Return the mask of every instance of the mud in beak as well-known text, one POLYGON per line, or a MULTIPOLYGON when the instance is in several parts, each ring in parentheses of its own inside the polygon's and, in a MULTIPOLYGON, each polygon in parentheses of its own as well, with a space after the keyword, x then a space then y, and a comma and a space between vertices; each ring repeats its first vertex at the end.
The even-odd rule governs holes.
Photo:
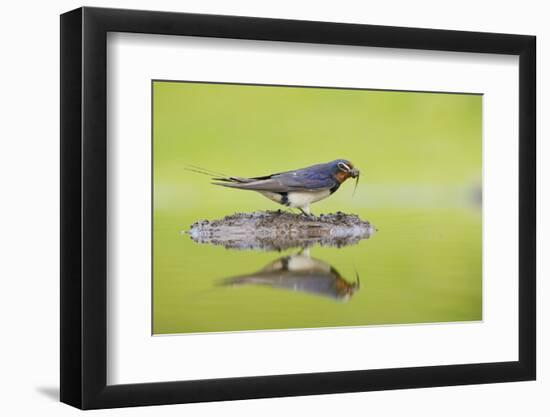
POLYGON ((352 196, 352 198, 355 194, 359 181, 360 176, 360 172, 358 169, 354 168, 350 171, 350 173, 351 177, 355 179, 356 179, 354 189, 352 196))

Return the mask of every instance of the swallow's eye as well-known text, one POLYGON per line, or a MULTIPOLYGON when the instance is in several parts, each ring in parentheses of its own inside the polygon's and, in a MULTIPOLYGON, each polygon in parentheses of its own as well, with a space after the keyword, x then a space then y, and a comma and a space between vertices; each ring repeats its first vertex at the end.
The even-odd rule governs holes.
POLYGON ((338 167, 341 171, 346 172, 352 171, 351 170, 351 169, 346 163, 340 162, 338 163, 338 167))

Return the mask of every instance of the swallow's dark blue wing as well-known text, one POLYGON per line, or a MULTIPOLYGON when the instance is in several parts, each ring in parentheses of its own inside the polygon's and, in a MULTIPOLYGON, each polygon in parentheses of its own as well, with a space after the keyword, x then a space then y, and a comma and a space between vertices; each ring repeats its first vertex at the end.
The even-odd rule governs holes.
POLYGON ((330 189, 338 185, 337 181, 333 177, 327 164, 319 164, 310 167, 292 171, 283 172, 261 177, 247 178, 216 178, 217 181, 226 181, 214 183, 220 185, 228 187, 258 191, 282 192, 301 191, 317 191, 330 189))
POLYGON ((273 179, 290 188, 294 188, 308 190, 312 190, 329 189, 336 185, 336 182, 330 171, 321 169, 304 169, 275 175, 270 178, 273 179))

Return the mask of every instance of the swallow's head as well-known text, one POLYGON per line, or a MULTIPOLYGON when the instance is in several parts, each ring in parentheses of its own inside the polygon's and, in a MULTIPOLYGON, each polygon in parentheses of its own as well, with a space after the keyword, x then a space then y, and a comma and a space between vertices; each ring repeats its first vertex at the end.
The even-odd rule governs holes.
POLYGON ((344 182, 347 178, 358 178, 360 174, 360 171, 354 167, 352 163, 349 160, 339 159, 330 163, 331 170, 334 176, 338 181, 340 183, 344 182))

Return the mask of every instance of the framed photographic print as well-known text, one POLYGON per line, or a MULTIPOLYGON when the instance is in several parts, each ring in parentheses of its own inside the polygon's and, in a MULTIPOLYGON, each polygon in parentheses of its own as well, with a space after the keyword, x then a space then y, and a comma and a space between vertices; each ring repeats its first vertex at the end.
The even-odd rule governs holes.
POLYGON ((535 38, 531 36, 227 16, 93 8, 83 8, 61 15, 61 401, 85 409, 531 380, 536 376, 535 257, 535 38))

